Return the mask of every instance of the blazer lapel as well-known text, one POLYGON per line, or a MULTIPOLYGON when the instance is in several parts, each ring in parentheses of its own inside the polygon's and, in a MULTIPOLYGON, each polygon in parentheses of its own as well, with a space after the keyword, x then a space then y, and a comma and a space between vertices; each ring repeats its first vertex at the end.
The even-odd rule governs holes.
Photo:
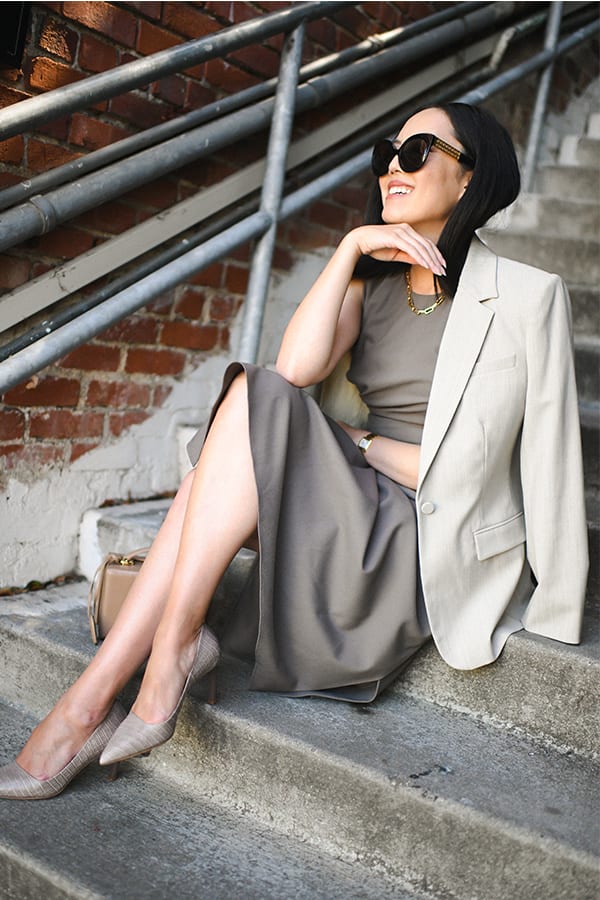
POLYGON ((467 257, 441 342, 425 419, 422 441, 419 477, 419 487, 424 480, 454 415, 480 351, 494 314, 482 301, 498 296, 496 275, 497 271, 497 256, 478 238, 474 238, 467 257))

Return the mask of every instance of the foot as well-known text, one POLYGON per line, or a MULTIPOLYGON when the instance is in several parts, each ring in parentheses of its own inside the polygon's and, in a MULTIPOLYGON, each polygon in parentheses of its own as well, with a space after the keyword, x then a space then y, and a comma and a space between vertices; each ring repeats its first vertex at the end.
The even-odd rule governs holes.
POLYGON ((140 690, 131 710, 139 719, 148 724, 156 724, 164 722, 170 717, 179 702, 186 680, 194 662, 198 643, 197 633, 190 642, 180 647, 164 647, 165 642, 155 642, 146 667, 140 690))
POLYGON ((60 772, 75 756, 108 713, 109 707, 83 713, 79 710, 75 710, 64 697, 43 721, 35 728, 27 742, 15 760, 21 768, 38 780, 47 780, 60 772))

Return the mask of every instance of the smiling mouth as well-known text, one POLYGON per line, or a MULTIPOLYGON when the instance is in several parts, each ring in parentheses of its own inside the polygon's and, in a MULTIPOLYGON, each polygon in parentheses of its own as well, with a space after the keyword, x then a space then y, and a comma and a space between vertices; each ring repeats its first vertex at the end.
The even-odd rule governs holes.
POLYGON ((392 186, 388 192, 388 196, 397 195, 407 195, 412 192, 412 188, 406 186, 402 186, 398 185, 399 186, 392 186))

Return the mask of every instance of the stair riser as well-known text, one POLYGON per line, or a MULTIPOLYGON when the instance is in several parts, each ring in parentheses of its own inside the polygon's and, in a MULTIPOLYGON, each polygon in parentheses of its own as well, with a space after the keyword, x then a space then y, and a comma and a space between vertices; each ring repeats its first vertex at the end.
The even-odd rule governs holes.
POLYGON ((19 854, 3 846, 0 850, 0 896, 9 900, 56 900, 93 900, 92 895, 81 887, 68 884, 67 880, 57 873, 51 873, 47 871, 39 871, 35 860, 25 858, 19 854))
POLYGON ((559 238, 541 235, 536 236, 528 234, 510 234, 502 232, 485 233, 485 240, 498 255, 517 260, 547 271, 559 274, 566 282, 595 287, 600 279, 600 246, 597 241, 576 239, 559 238))
POLYGON ((578 236, 584 239, 596 236, 600 228, 600 206, 593 203, 578 203, 562 200, 557 197, 547 197, 529 194, 520 198, 512 209, 507 227, 516 231, 535 232, 570 238, 578 236))
POLYGON ((573 749, 585 756, 595 756, 600 746, 600 729, 594 685, 598 676, 598 667, 592 664, 573 667, 571 653, 562 652, 560 644, 523 633, 510 637, 500 657, 492 666, 466 672, 454 670, 447 666, 431 644, 421 651, 418 663, 409 667, 392 689, 445 707, 474 715, 503 727, 508 724, 561 749, 573 749))
POLYGON ((569 288, 573 311, 573 329, 576 334, 593 335, 600 336, 600 291, 596 288, 583 288, 578 286, 569 288))
POLYGON ((586 492, 598 495, 600 488, 600 430, 598 421, 582 419, 581 431, 584 464, 584 472, 586 488, 586 492))
POLYGON ((568 200, 581 200, 588 201, 597 199, 600 192, 600 178, 597 168, 547 166, 539 172, 536 188, 542 193, 568 200))
POLYGON ((420 786, 393 785, 389 780, 362 777, 360 768, 353 772, 325 754, 307 754, 297 745, 260 735, 216 710, 196 713, 188 709, 174 739, 150 757, 164 775, 189 784, 189 772, 194 771, 194 790, 225 806, 232 805, 276 829, 338 855, 358 857, 363 864, 379 868, 396 877, 442 896, 492 900, 529 900, 533 897, 558 898, 574 890, 584 897, 594 883, 594 865, 586 858, 570 858, 553 842, 523 840, 518 829, 502 828, 468 807, 452 803, 436 803, 436 796, 420 786))
POLYGON ((573 140, 565 141, 560 151, 559 160, 559 165, 576 166, 580 166, 592 168, 597 167, 600 159, 600 140, 594 139, 587 137, 580 137, 573 140))
POLYGON ((600 399, 600 347, 592 346, 591 347, 576 345, 575 351, 575 364, 578 393, 579 398, 585 402, 598 402, 600 399))

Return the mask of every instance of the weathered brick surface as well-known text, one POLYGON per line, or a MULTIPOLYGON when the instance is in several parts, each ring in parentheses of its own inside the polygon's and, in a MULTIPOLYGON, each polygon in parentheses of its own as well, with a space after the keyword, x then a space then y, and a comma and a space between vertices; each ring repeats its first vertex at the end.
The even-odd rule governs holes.
MULTIPOLYGON (((84 347, 72 351, 59 362, 6 393, 0 411, 0 454, 2 468, 66 466, 96 447, 104 445, 146 419, 166 402, 176 382, 208 355, 228 349, 232 320, 239 310, 247 287, 253 245, 248 243, 155 300, 144 309, 109 328, 84 347)), ((153 53, 290 6, 289 2, 223 2, 51 2, 30 4, 31 20, 22 68, 0 70, 0 108, 153 53)), ((210 60, 43 124, 0 143, 0 189, 26 179, 276 75, 284 36, 277 34, 258 45, 238 49, 226 58, 210 60)), ((0 259, 0 294, 10 291, 226 177, 242 170, 265 152, 267 134, 261 132, 64 223, 51 232, 4 251, 0 259)), ((361 221, 368 177, 344 185, 280 227, 274 259, 275 271, 289 271, 298 252, 336 245, 341 234, 361 221)), ((446 4, 379 1, 352 5, 306 27, 303 63, 343 49, 379 32, 403 26, 446 4)), ((550 102, 558 111, 597 74, 597 41, 557 62, 550 102)), ((522 144, 537 82, 534 76, 488 103, 522 144)), ((296 135, 308 133, 389 84, 387 76, 381 84, 360 88, 298 118, 296 135)), ((527 58, 532 48, 523 40, 512 53, 512 59, 527 58)))

